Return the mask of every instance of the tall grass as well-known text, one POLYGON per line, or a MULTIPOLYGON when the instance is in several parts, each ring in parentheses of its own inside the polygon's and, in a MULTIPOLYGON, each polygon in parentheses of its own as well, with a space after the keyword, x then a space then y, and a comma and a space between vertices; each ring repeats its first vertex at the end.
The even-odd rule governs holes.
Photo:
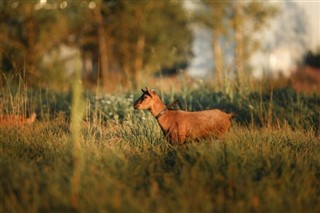
MULTIPOLYGON (((96 138, 91 130, 83 130, 81 137, 83 144, 83 171, 80 178, 78 212, 198 212, 227 211, 234 212, 260 211, 319 212, 319 195, 320 191, 319 176, 320 167, 319 142, 312 132, 294 131, 286 129, 273 130, 256 128, 252 129, 236 126, 223 141, 208 140, 179 147, 170 145, 164 141, 156 126, 153 130, 142 124, 135 126, 127 126, 111 131, 105 126, 96 138)), ((20 131, 13 129, 7 134, 2 129, 1 136, 1 212, 69 212, 73 207, 69 201, 69 195, 72 191, 71 187, 73 170, 72 146, 69 142, 67 132, 53 130, 54 123, 44 125, 39 123, 34 126, 20 131)))
POLYGON ((81 144, 81 123, 83 115, 84 109, 83 104, 82 90, 81 79, 81 75, 80 62, 75 71, 74 75, 73 92, 71 112, 71 119, 70 126, 71 134, 71 139, 73 147, 73 172, 71 180, 71 186, 70 201, 73 208, 79 209, 79 202, 80 190, 81 176, 83 164, 83 156, 81 144))
MULTIPOLYGON (((35 111, 40 115, 38 121, 32 125, 21 128, 11 127, 0 127, 0 212, 320 212, 320 186, 319 95, 303 95, 288 88, 271 90, 272 92, 252 92, 246 95, 234 92, 232 97, 222 92, 216 92, 206 86, 198 89, 184 91, 181 108, 194 110, 218 107, 226 111, 233 111, 238 115, 229 133, 221 140, 209 139, 180 146, 175 146, 168 144, 154 118, 147 112, 133 110, 132 103, 139 93, 126 93, 111 95, 85 93, 83 102, 75 103, 77 94, 65 93, 61 94, 40 90, 8 90, 0 96, 3 102, 2 113, 13 113, 10 103, 19 108, 20 102, 9 102, 14 97, 26 94, 27 100, 27 110, 35 111), (81 163, 75 180, 75 145, 80 144, 81 163), (73 116, 81 114, 78 106, 83 107, 84 118, 81 122, 73 116)), ((163 99, 168 103, 181 94, 175 93, 163 94, 163 99)))

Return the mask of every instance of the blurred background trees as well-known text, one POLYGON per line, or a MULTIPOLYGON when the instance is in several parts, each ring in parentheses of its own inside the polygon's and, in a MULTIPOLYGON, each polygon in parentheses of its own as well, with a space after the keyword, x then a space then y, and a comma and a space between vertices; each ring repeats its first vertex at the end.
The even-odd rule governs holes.
MULTIPOLYGON (((40 3, 34 0, 26 1, 17 1, 9 0, 7 1, 1 1, 1 15, 0 20, 1 33, 0 37, 1 47, 1 71, 9 74, 14 78, 21 78, 25 81, 33 85, 41 82, 41 80, 47 78, 46 69, 42 69, 42 62, 45 55, 65 42, 70 34, 70 31, 65 20, 65 14, 61 13, 61 11, 51 7, 44 9, 40 3)), ((63 73, 55 73, 60 75, 63 73)))
POLYGON ((206 9, 199 10, 195 13, 196 19, 201 23, 203 23, 212 30, 212 48, 215 74, 216 84, 222 86, 225 82, 227 75, 226 63, 227 59, 225 57, 227 54, 222 51, 227 49, 226 46, 230 46, 234 55, 234 66, 232 70, 233 71, 239 87, 242 87, 246 77, 250 75, 247 61, 254 52, 259 49, 260 44, 258 39, 254 37, 254 33, 259 31, 268 24, 268 22, 277 12, 277 8, 263 1, 251 1, 231 0, 219 1, 203 0, 206 9))
POLYGON ((62 63, 73 57, 79 49, 83 66, 83 77, 86 82, 95 84, 99 81, 105 88, 110 84, 118 83, 132 87, 136 87, 142 75, 147 75, 167 67, 172 67, 186 62, 190 55, 191 33, 187 25, 187 19, 180 1, 173 2, 165 1, 116 1, 112 0, 82 1, 22 1, 8 0, 1 3, 1 51, 1 68, 6 74, 14 78, 21 78, 30 85, 51 84, 60 82, 71 74, 72 70, 63 67, 62 63), (59 57, 59 55, 66 55, 70 57, 59 57))
POLYGON ((100 85, 107 89, 112 88, 116 85, 127 88, 138 88, 146 77, 168 72, 175 74, 181 69, 185 71, 194 55, 192 46, 196 35, 191 25, 196 24, 210 29, 212 58, 204 63, 214 63, 212 72, 218 86, 224 85, 230 79, 236 79, 239 87, 243 87, 243 79, 251 75, 248 61, 251 55, 262 46, 256 33, 266 26, 277 13, 277 8, 267 2, 261 1, 240 1, 236 0, 214 1, 205 0, 193 1, 161 1, 91 0, 74 1, 68 0, 30 0, 26 1, 12 0, 1 0, 0 25, 1 29, 0 40, 1 45, 0 54, 1 83, 8 81, 22 79, 28 85, 42 87, 58 88, 69 87, 70 76, 73 74, 76 61, 81 59, 83 82, 88 86, 100 85), (228 55, 232 55, 232 61, 229 60, 228 55))

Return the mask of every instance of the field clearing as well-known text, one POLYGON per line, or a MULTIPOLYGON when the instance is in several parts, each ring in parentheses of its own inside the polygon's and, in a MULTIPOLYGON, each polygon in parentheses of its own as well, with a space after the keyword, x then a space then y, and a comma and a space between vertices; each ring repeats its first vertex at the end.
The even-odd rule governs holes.
MULTIPOLYGON (((24 111, 26 96, 32 104, 25 108, 38 113, 39 119, 30 126, 18 127, 0 127, 0 192, 1 198, 0 212, 175 212, 320 212, 320 170, 319 113, 319 95, 305 96, 286 90, 281 90, 266 94, 251 94, 245 97, 235 95, 231 98, 225 94, 203 89, 182 94, 184 107, 191 110, 218 106, 227 111, 235 111, 239 117, 234 120, 231 131, 221 139, 209 139, 180 146, 169 144, 163 137, 161 131, 154 118, 147 112, 133 110, 132 103, 139 94, 126 94, 122 96, 84 97, 84 118, 77 133, 78 152, 75 153, 74 133, 70 124, 70 106, 71 98, 69 94, 58 95, 47 93, 41 96, 35 92, 24 94, 13 93, 9 96, 3 96, 6 111, 24 111), (11 103, 22 103, 15 109, 11 103)), ((167 103, 174 99, 176 94, 163 94, 167 103)))

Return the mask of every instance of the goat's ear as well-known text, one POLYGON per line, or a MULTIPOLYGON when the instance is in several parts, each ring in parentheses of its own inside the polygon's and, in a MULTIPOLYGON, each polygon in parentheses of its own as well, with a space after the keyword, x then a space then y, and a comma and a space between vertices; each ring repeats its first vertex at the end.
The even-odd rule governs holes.
POLYGON ((151 92, 156 94, 157 93, 155 89, 152 89, 150 90, 151 92))
POLYGON ((151 97, 152 97, 153 93, 151 90, 147 90, 146 93, 148 95, 151 97))
POLYGON ((144 89, 141 89, 141 90, 143 93, 147 93, 148 92, 148 88, 146 86, 144 91, 144 89))

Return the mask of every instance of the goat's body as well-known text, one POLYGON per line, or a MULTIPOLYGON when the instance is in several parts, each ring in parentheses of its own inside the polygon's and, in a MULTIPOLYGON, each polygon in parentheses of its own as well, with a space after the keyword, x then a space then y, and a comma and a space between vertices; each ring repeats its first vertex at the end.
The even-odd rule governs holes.
POLYGON ((183 144, 186 140, 190 140, 203 138, 211 136, 220 136, 224 133, 230 129, 231 123, 230 118, 233 116, 222 111, 217 109, 213 109, 211 110, 207 110, 194 112, 190 112, 179 110, 169 110, 162 116, 157 120, 164 134, 170 142, 177 142, 183 144))
POLYGON ((214 136, 218 137, 227 131, 228 131, 231 125, 231 118, 233 114, 228 114, 220 110, 216 109, 207 110, 194 112, 190 112, 179 110, 168 110, 166 106, 155 92, 151 90, 142 90, 143 94, 134 104, 134 109, 148 109, 157 120, 166 138, 171 142, 176 142, 182 144, 187 140, 199 139, 210 136, 214 136))
POLYGON ((25 125, 29 125, 33 123, 34 122, 36 118, 36 114, 34 113, 33 112, 29 118, 24 117, 20 115, 0 115, 0 126, 16 126, 21 127, 25 125))

